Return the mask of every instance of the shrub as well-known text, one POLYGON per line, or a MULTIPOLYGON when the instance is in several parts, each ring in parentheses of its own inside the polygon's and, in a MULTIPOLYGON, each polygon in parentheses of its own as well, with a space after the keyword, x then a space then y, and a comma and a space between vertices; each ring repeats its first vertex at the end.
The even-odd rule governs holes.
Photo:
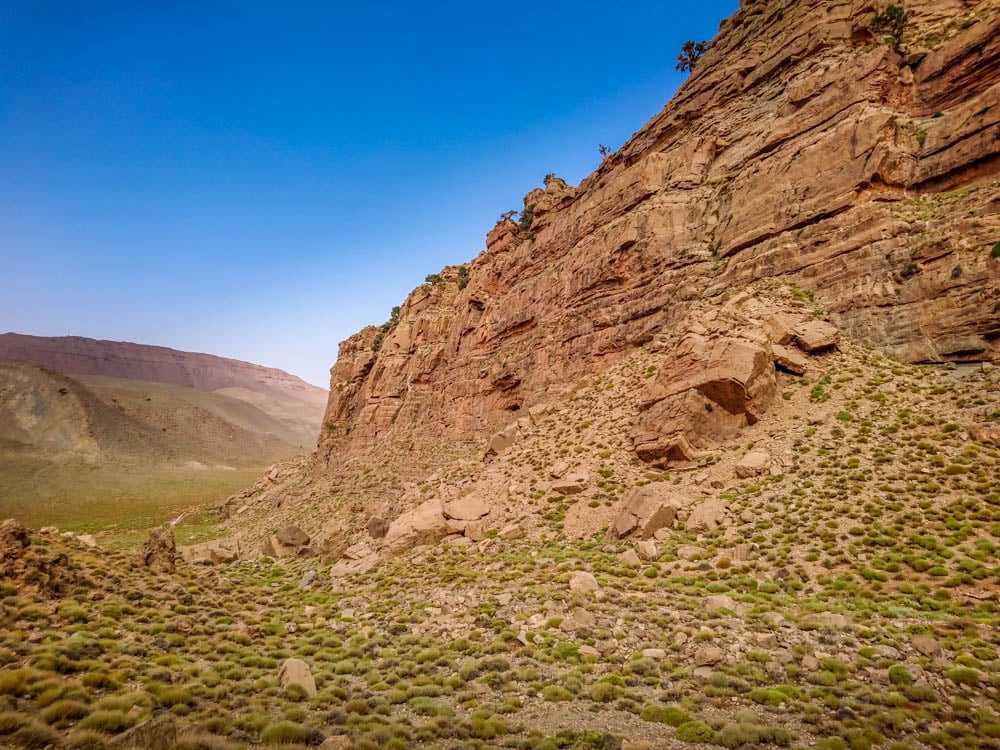
POLYGON ((102 732, 106 734, 117 734, 132 726, 132 722, 122 711, 114 710, 96 710, 80 722, 79 729, 91 729, 102 732))
POLYGON ((998 242, 992 249, 990 253, 990 258, 997 259, 995 258, 1000 258, 1000 242, 998 242))
POLYGON ((41 717, 44 722, 48 724, 54 724, 81 719, 88 715, 89 711, 87 706, 75 700, 64 699, 57 701, 49 706, 41 713, 41 717))
POLYGON ((467 287, 470 279, 468 269, 464 264, 458 267, 458 288, 461 290, 467 287))
POLYGON ((912 684, 912 678, 905 666, 897 664, 889 668, 888 673, 889 680, 891 684, 899 686, 908 686, 912 684))
POLYGON ((23 748, 39 748, 54 747, 60 745, 60 735, 49 727, 30 720, 11 736, 15 746, 23 748))
POLYGON ((425 278, 425 283, 429 283, 435 285, 441 283, 442 278, 439 274, 433 273, 435 274, 428 274, 425 278))
POLYGON ((324 737, 321 731, 287 720, 282 720, 269 724, 261 733, 261 739, 265 744, 272 745, 293 744, 297 743, 301 744, 318 745, 323 741, 324 737))
POLYGON ((647 705, 640 714, 640 718, 645 721, 663 723, 669 724, 674 727, 678 727, 691 721, 691 717, 684 711, 678 707, 674 706, 669 706, 647 705))
POLYGON ((711 727, 704 723, 699 721, 688 721, 680 725, 676 728, 675 735, 677 739, 686 742, 699 742, 706 743, 711 742, 714 738, 715 732, 711 727))
POLYGON ((870 29, 873 34, 890 40, 897 49, 901 43, 906 24, 910 14, 902 6, 888 5, 885 9, 876 15, 870 25, 870 29))
POLYGON ((570 701, 574 699, 574 695, 568 690, 560 686, 550 685, 544 688, 542 692, 542 697, 547 701, 553 702, 570 701))
POLYGON ((981 675, 980 671, 974 668, 968 667, 954 667, 943 672, 943 677, 961 685, 975 685, 979 683, 981 675))

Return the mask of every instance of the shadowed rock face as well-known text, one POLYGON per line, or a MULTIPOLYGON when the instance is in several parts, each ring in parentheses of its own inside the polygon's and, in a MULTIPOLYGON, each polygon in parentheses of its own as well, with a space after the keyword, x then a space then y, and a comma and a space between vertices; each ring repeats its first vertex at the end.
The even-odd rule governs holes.
MULTIPOLYGON (((341 344, 320 441, 320 461, 328 461, 346 441, 362 446, 395 431, 463 439, 480 439, 571 382, 603 370, 684 318, 693 301, 767 278, 806 289, 840 331, 908 361, 989 360, 998 358, 1000 261, 989 256, 1000 232, 1000 3, 914 0, 903 44, 897 49, 870 33, 874 3, 774 0, 748 3, 726 21, 692 76, 670 103, 575 189, 557 178, 524 197, 534 217, 528 229, 504 219, 487 235, 487 249, 468 265, 467 285, 454 267, 443 269, 441 283, 420 285, 405 302, 397 323, 372 351, 378 330, 369 327, 341 344)), ((747 388, 719 381, 712 393, 686 392, 726 406, 724 413, 752 419, 752 412, 737 408, 747 388)))

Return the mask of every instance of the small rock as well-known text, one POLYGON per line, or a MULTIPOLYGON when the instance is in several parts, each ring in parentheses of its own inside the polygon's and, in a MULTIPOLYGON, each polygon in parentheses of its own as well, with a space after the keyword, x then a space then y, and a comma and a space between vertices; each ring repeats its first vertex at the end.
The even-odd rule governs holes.
POLYGON ((659 557, 659 551, 655 542, 650 540, 644 540, 636 543, 635 548, 638 555, 642 560, 649 561, 656 561, 659 557))
POLYGON ((584 592, 591 591, 596 591, 600 588, 595 577, 592 573, 585 571, 575 571, 570 575, 569 584, 569 590, 574 591, 584 592))
POLYGON ((578 494, 587 489, 589 482, 589 473, 585 471, 577 471, 568 474, 552 483, 550 487, 552 491, 556 492, 563 495, 571 495, 578 494))
POLYGON ((735 469, 736 476, 740 478, 746 478, 758 476, 764 473, 768 468, 771 462, 770 455, 761 451, 753 451, 748 453, 736 464, 735 469))
POLYGON ((934 638, 927 636, 914 636, 911 640, 911 644, 913 648, 923 655, 929 658, 933 658, 939 656, 942 650, 940 643, 934 638))
POLYGON ((656 648, 648 648, 642 650, 641 654, 644 657, 650 658, 654 660, 661 661, 666 658, 666 652, 664 649, 656 648))
POLYGON ((641 565, 641 559, 637 553, 632 547, 619 554, 619 559, 625 564, 632 567, 636 567, 641 565))
POLYGON ((721 662, 724 656, 722 649, 716 646, 704 646, 695 653, 694 659, 694 663, 699 666, 710 666, 721 662))

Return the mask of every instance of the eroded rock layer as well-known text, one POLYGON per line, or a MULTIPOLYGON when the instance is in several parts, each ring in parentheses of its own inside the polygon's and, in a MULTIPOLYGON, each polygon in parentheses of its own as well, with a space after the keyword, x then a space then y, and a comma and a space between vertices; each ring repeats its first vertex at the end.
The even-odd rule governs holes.
POLYGON ((503 218, 487 236, 487 249, 466 267, 443 269, 440 281, 417 287, 388 331, 368 327, 343 343, 332 371, 330 398, 319 443, 322 464, 348 440, 358 447, 396 431, 456 439, 479 438, 581 377, 602 371, 684 318, 693 301, 768 278, 800 288, 842 332, 907 361, 992 360, 999 356, 1000 317, 1000 195, 1000 1, 912 0, 902 40, 886 39, 870 30, 878 7, 870 2, 746 2, 726 21, 690 79, 666 107, 575 189, 556 177, 527 195, 520 223, 503 218))

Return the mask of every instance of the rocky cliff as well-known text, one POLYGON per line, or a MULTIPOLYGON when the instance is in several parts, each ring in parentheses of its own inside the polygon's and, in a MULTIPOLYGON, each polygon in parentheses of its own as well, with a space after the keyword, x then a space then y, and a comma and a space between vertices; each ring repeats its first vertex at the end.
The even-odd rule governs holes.
POLYGON ((68 376, 103 376, 128 380, 177 385, 196 390, 214 393, 244 402, 260 410, 274 421, 274 434, 294 444, 311 445, 318 431, 326 397, 325 391, 281 370, 212 355, 179 351, 170 348, 76 337, 39 337, 6 332, 0 335, 0 360, 26 361, 68 376))
POLYGON ((481 437, 582 376, 603 371, 685 318, 693 302, 765 280, 792 287, 847 335, 909 362, 994 360, 1000 355, 1000 6, 996 0, 912 0, 901 38, 872 26, 882 7, 870 2, 747 1, 728 19, 685 85, 666 107, 576 188, 553 176, 526 196, 520 222, 504 218, 487 235, 487 249, 466 266, 445 268, 438 282, 421 285, 408 297, 392 325, 363 330, 343 343, 331 375, 331 392, 319 443, 321 464, 348 442, 355 447, 405 432, 462 440, 481 437))

